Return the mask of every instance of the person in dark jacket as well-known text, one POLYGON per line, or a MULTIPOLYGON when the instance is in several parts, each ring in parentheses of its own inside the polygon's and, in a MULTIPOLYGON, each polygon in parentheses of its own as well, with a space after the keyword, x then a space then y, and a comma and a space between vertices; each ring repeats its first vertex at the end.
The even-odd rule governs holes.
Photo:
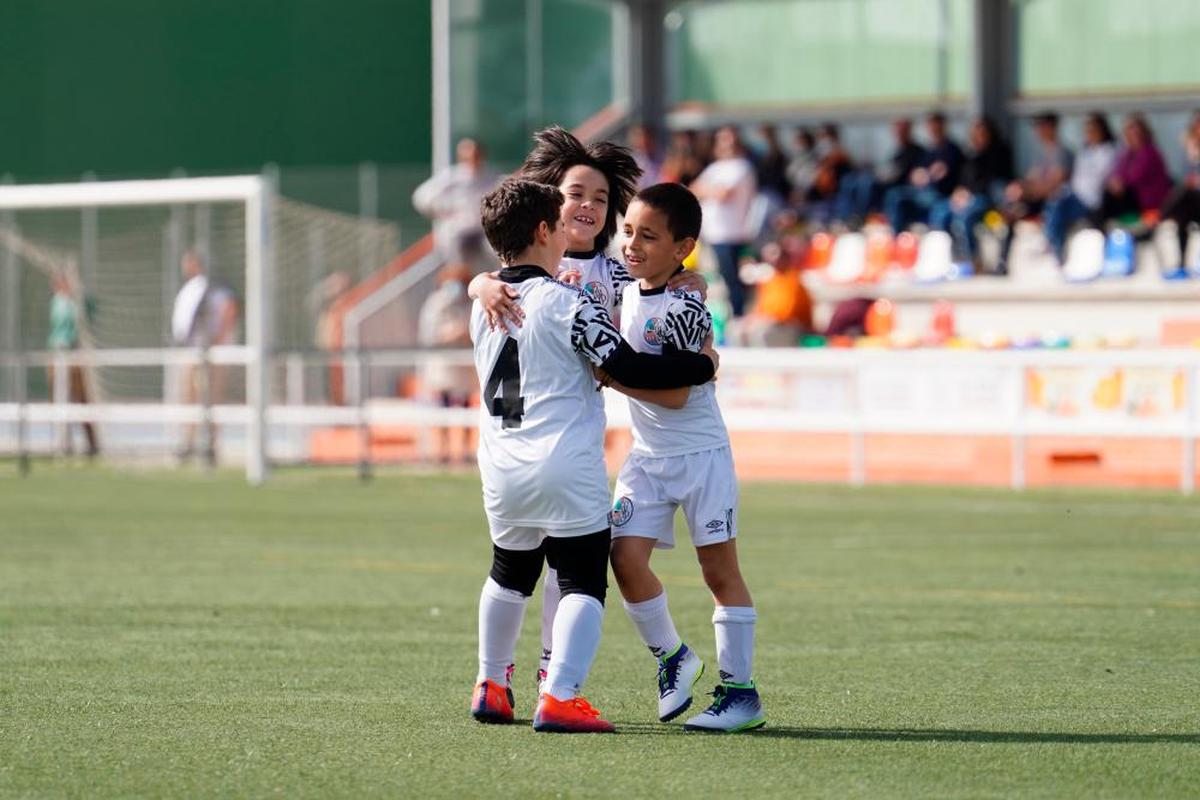
POLYGON ((962 171, 959 184, 948 197, 935 205, 930 216, 930 227, 952 233, 957 255, 972 261, 977 261, 978 242, 975 230, 989 210, 995 208, 1003 195, 1004 189, 1013 176, 1013 162, 1011 149, 1001 136, 994 121, 986 116, 976 119, 970 130, 970 141, 973 152, 967 159, 962 171))

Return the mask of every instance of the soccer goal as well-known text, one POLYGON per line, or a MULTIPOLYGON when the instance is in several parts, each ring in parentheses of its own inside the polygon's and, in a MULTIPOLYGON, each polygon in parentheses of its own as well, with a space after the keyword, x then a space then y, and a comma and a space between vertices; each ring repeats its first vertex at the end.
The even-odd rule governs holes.
POLYGON ((154 461, 190 457, 214 463, 219 446, 222 461, 244 462, 248 480, 261 483, 269 467, 268 413, 273 393, 286 394, 287 382, 273 366, 281 353, 315 350, 326 284, 356 280, 358 264, 383 264, 400 250, 399 228, 394 224, 342 214, 280 197, 270 176, 245 176, 13 186, 0 186, 0 450, 17 451, 22 458, 82 446, 108 455, 154 461))

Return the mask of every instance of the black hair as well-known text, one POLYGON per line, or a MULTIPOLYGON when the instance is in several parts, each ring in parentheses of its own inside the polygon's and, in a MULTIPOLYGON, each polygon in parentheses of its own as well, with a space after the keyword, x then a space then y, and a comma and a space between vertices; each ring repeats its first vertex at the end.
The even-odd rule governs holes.
POLYGON ((608 208, 604 224, 595 241, 595 248, 605 250, 616 231, 617 217, 625 212, 636 190, 642 171, 628 148, 606 141, 597 142, 584 146, 573 134, 558 126, 554 126, 538 132, 534 135, 535 145, 518 172, 521 178, 557 187, 571 167, 582 165, 593 168, 605 176, 609 190, 608 208))
POLYGON ((1035 115, 1032 120, 1035 125, 1046 125, 1053 128, 1058 128, 1060 119, 1058 113, 1050 110, 1045 110, 1035 115))
POLYGON ((546 222, 552 231, 558 225, 561 208, 564 201, 561 193, 556 187, 517 178, 508 178, 498 187, 483 197, 480 204, 481 220, 485 235, 490 245, 504 264, 513 265, 514 260, 534 242, 536 232, 541 222, 546 222))
POLYGON ((1095 110, 1087 114, 1085 121, 1096 126, 1102 143, 1112 143, 1116 140, 1113 133, 1106 114, 1101 111, 1095 110))
POLYGON ((667 221, 667 227, 676 242, 688 238, 698 239, 700 233, 702 218, 701 206, 693 193, 681 184, 673 183, 659 183, 643 189, 636 195, 635 199, 664 214, 667 221))

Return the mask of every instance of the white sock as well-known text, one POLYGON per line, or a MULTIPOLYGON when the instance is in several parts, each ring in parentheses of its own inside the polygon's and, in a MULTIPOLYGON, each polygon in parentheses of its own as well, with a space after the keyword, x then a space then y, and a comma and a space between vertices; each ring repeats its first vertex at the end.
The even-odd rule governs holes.
POLYGON ((751 681, 754 644, 754 632, 757 615, 754 607, 727 607, 717 605, 712 618, 714 626, 718 662, 722 681, 745 684, 751 681))
POLYGON ((553 637, 555 645, 550 663, 545 691, 559 700, 569 700, 578 695, 591 667, 600 641, 604 610, 603 604, 597 599, 589 595, 572 593, 561 599, 555 619, 553 637))
POLYGON ((517 591, 502 587, 489 576, 483 586, 480 599, 478 623, 479 633, 479 670, 476 682, 488 679, 506 687, 508 681, 507 671, 514 658, 515 646, 520 633, 528 597, 517 591))
POLYGON ((636 603, 624 602, 624 607, 644 642, 657 659, 675 652, 682 643, 681 638, 677 632, 668 608, 667 596, 665 589, 660 595, 645 601, 636 603))
POLYGON ((542 646, 542 655, 540 661, 540 668, 548 672, 553 648, 553 627, 556 614, 561 598, 561 591, 558 585, 557 571, 548 565, 543 585, 541 630, 542 646))

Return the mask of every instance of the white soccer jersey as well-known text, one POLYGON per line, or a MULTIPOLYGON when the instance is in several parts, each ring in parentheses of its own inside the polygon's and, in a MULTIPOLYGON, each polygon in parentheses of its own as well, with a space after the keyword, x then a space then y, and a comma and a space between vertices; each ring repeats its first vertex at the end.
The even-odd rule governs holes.
POLYGON ((553 531, 576 530, 589 525, 594 532, 607 527, 608 489, 603 446, 604 426, 603 402, 590 367, 602 364, 617 348, 621 339, 606 310, 578 289, 554 280, 538 266, 505 269, 501 275, 518 293, 526 317, 520 329, 491 331, 478 301, 472 306, 471 327, 475 364, 481 388, 479 459, 485 508, 493 526, 529 526, 553 531))
POLYGON ((560 262, 559 267, 560 273, 567 270, 575 270, 581 273, 580 287, 593 299, 606 309, 614 319, 618 317, 623 289, 633 281, 624 264, 617 260, 606 255, 603 251, 579 252, 568 251, 560 262))
MULTIPOLYGON (((662 288, 645 291, 636 282, 627 286, 623 291, 621 332, 634 350, 660 355, 665 344, 680 350, 699 352, 712 329, 712 318, 698 293, 662 288)), ((715 384, 710 383, 692 387, 686 406, 681 409, 669 409, 655 404, 629 399, 632 422, 633 453, 654 458, 674 456, 728 446, 729 439, 715 396, 715 384)))

